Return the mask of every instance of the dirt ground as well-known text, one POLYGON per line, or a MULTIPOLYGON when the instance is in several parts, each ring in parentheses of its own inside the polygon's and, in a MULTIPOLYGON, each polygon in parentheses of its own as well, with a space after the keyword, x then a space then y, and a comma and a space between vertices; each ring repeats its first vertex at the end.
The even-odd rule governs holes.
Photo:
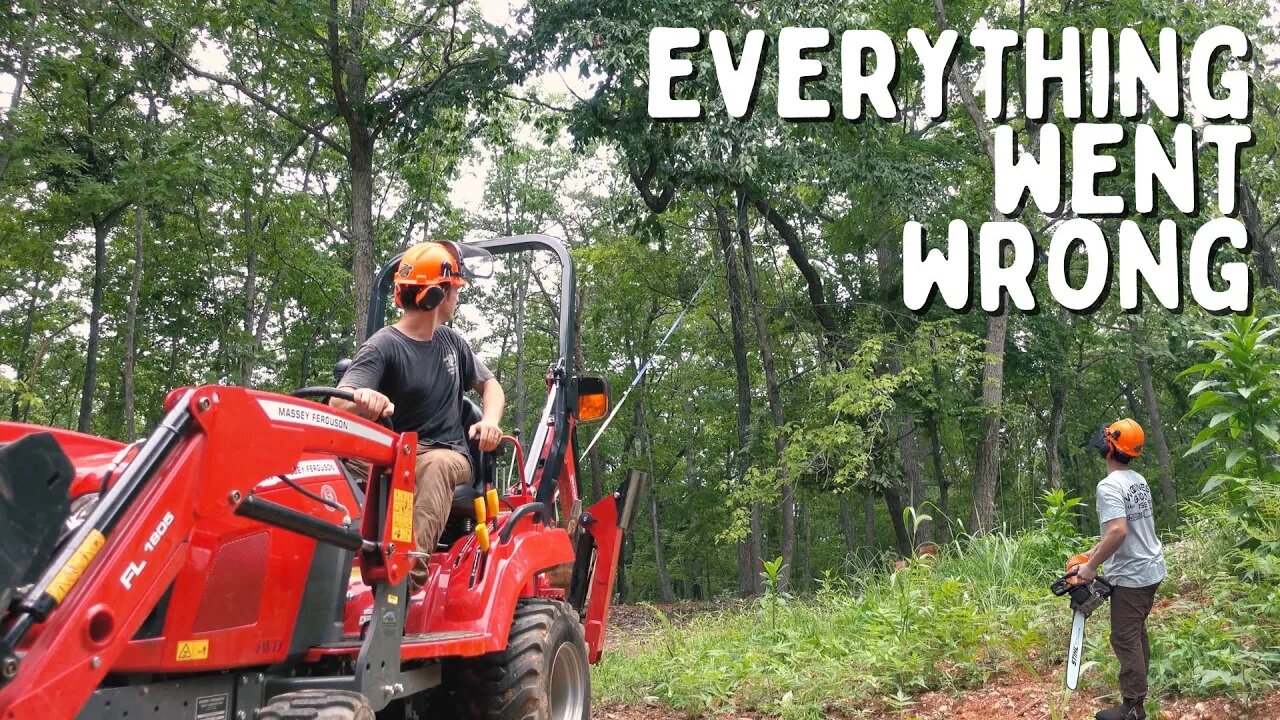
MULTIPOLYGON (((1004 719, 1047 720, 1091 719, 1096 711, 1108 705, 1111 698, 1096 699, 1087 693, 1065 693, 1059 683, 1060 671, 1045 680, 1026 673, 1000 677, 982 688, 955 694, 932 692, 917 697, 912 705, 901 710, 882 707, 866 707, 861 714, 831 713, 832 718, 865 718, 869 720, 995 720, 1004 719)), ((1218 698, 1182 698, 1161 703, 1159 720, 1280 720, 1280 692, 1246 707, 1218 698)), ((649 606, 624 605, 613 607, 610 618, 610 644, 654 632, 662 624, 649 606)), ((633 706, 606 705, 593 708, 593 717, 599 720, 686 720, 687 714, 656 703, 633 706)), ((729 606, 689 603, 656 606, 675 624, 694 615, 729 606)), ((766 716, 756 713, 733 712, 711 716, 719 720, 765 720, 766 716)))

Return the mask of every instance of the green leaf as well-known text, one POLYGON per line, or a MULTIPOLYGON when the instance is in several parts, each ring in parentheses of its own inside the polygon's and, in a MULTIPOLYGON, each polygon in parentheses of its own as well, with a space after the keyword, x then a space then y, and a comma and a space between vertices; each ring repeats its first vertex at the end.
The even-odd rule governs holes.
POLYGON ((1215 444, 1218 438, 1215 436, 1207 439, 1192 446, 1189 450, 1184 453, 1183 457, 1188 457, 1211 445, 1215 444))
POLYGON ((1247 451, 1243 449, 1235 449, 1230 452, 1225 462, 1225 469, 1229 471, 1238 463, 1241 458, 1243 458, 1247 451))
POLYGON ((1234 416, 1235 412, 1225 412, 1217 414, 1213 417, 1209 424, 1209 428, 1214 428, 1226 420, 1234 416))
POLYGON ((1189 396, 1193 396, 1203 391, 1203 390, 1221 385, 1221 380, 1205 379, 1196 383, 1189 393, 1189 396))
POLYGON ((1220 394, 1216 392, 1209 391, 1201 393, 1185 417, 1190 417, 1208 408, 1226 404, 1226 402, 1220 394))
POLYGON ((1225 482, 1234 479, 1230 476, 1222 475, 1214 475, 1209 478, 1201 492, 1205 495, 1207 495, 1211 493, 1225 482))
POLYGON ((1273 426, 1264 424, 1258 426, 1257 430, 1273 443, 1280 443, 1280 432, 1273 426))

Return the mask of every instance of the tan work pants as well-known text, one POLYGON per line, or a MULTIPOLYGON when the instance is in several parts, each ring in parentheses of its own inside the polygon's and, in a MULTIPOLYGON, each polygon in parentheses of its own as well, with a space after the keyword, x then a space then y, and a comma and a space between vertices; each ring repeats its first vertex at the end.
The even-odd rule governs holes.
MULTIPOLYGON (((454 488, 471 480, 470 458, 452 449, 435 446, 418 445, 415 472, 416 480, 413 519, 413 528, 416 552, 429 554, 435 551, 449 514, 454 488)), ((423 559, 414 563, 413 578, 420 585, 425 581, 426 563, 423 559)), ((359 477, 367 476, 369 468, 365 462, 352 460, 347 462, 348 467, 359 477)))

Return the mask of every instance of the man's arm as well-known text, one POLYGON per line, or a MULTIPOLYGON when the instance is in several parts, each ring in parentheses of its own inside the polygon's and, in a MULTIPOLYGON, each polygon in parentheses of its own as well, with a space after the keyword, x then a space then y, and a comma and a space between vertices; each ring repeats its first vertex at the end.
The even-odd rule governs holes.
POLYGON ((394 406, 386 396, 373 389, 378 386, 383 375, 385 364, 382 354, 371 340, 360 347, 355 358, 338 384, 340 389, 350 391, 355 397, 355 402, 334 398, 330 398, 330 406, 375 421, 384 416, 390 416, 394 411, 394 406))
POLYGON ((1106 522, 1105 531, 1098 543, 1087 553, 1089 560, 1078 568, 1079 577, 1086 581, 1094 579, 1097 575, 1097 568, 1114 554, 1127 536, 1127 517, 1121 516, 1106 522))
POLYGON ((357 388, 344 385, 339 388, 352 392, 355 397, 355 403, 339 398, 330 398, 330 405, 335 408, 356 414, 374 421, 383 416, 391 416, 394 411, 394 404, 384 395, 369 388, 357 388))
POLYGON ((489 452, 496 448, 501 439, 502 433, 499 425, 505 408, 505 393, 496 379, 491 377, 474 385, 473 389, 482 395, 482 419, 468 430, 468 436, 479 440, 479 446, 482 451, 489 452))

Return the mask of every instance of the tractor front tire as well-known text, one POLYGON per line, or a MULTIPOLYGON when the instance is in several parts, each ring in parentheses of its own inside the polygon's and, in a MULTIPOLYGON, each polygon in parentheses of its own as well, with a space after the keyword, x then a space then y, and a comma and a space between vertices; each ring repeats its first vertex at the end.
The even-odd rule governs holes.
POLYGON ((588 720, 590 716, 590 678, 586 647, 577 613, 565 602, 542 599, 525 599, 518 602, 506 650, 455 664, 448 683, 459 715, 472 720, 588 720))
POLYGON ((375 720, 375 714, 364 695, 356 692, 335 690, 322 690, 316 689, 278 695, 267 705, 258 711, 256 718, 260 720, 375 720))

